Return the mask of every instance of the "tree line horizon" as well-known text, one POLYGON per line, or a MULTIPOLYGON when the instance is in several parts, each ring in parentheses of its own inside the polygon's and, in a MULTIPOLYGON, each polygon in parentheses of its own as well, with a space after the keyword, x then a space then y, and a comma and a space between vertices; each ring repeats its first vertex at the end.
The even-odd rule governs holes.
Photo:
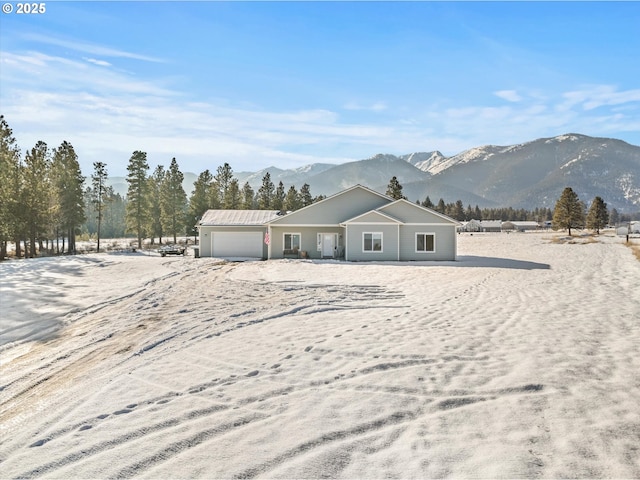
MULTIPOLYGON (((0 261, 6 257, 8 243, 15 244, 15 257, 31 258, 43 253, 55 254, 76 253, 76 238, 97 239, 99 252, 101 239, 134 236, 140 249, 144 238, 154 244, 156 238, 172 237, 175 244, 178 236, 194 235, 196 224, 208 209, 252 209, 294 211, 323 199, 324 195, 312 196, 310 187, 306 182, 299 190, 293 185, 286 189, 281 180, 276 187, 267 171, 257 192, 246 182, 241 186, 228 162, 216 168, 215 175, 208 168, 199 174, 189 198, 182 185, 184 177, 174 156, 168 169, 158 164, 151 172, 145 151, 134 150, 127 167, 127 193, 125 198, 107 185, 108 173, 106 162, 94 162, 91 177, 83 177, 73 145, 66 141, 52 150, 41 140, 22 156, 11 129, 5 119, 0 114, 0 261)), ((553 209, 545 208, 526 209, 465 207, 461 199, 447 204, 442 197, 435 203, 428 197, 416 203, 460 221, 477 220, 552 221, 554 228, 569 229, 586 227, 598 231, 608 224, 631 220, 634 216, 620 214, 614 209, 609 213, 603 199, 595 197, 587 214, 586 206, 568 186, 553 209)), ((387 186, 386 195, 396 199, 403 198, 402 186, 394 175, 387 186)))

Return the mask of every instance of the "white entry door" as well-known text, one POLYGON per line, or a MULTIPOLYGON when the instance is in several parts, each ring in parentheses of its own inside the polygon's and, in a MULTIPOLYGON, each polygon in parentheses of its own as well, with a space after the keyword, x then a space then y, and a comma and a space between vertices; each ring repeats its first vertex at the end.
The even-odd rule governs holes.
POLYGON ((335 234, 322 234, 322 248, 321 246, 322 257, 334 257, 335 241, 335 234))

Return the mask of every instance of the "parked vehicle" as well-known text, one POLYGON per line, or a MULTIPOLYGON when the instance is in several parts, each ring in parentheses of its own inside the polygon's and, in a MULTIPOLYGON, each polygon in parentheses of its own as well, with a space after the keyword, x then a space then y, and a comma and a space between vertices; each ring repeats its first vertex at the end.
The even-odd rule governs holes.
POLYGON ((160 247, 158 251, 163 258, 167 255, 186 255, 186 247, 179 245, 165 245, 160 247))

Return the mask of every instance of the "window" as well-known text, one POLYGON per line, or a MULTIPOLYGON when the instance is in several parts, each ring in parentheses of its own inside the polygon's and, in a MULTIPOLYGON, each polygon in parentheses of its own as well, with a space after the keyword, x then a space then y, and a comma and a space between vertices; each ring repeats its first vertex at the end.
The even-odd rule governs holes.
POLYGON ((301 245, 300 234, 296 233, 284 233, 284 250, 299 250, 301 245))
POLYGON ((363 252, 382 252, 382 233, 363 233, 363 252))
POLYGON ((416 252, 435 252, 435 234, 431 233, 416 233, 416 252))

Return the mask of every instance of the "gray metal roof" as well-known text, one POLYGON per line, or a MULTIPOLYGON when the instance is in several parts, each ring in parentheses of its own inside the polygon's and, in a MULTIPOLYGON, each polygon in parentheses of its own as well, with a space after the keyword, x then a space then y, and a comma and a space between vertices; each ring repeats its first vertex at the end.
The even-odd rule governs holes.
POLYGON ((279 211, 275 210, 207 210, 198 224, 206 226, 257 226, 262 225, 271 220, 278 217, 279 211))

